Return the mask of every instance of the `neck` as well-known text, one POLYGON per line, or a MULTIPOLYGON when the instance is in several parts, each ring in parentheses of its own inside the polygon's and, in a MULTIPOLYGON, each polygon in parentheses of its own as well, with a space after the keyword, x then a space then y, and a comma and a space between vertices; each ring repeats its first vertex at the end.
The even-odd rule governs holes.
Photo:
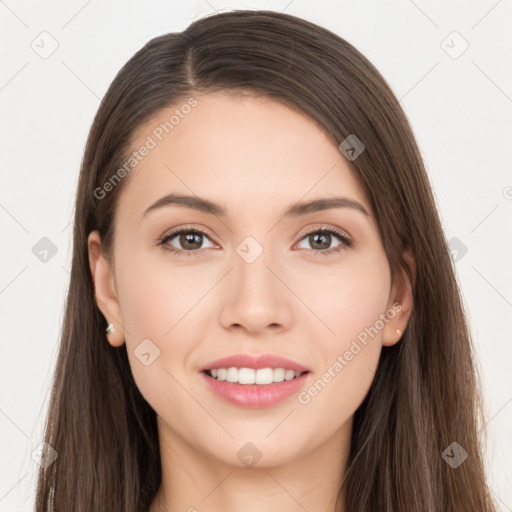
POLYGON ((312 449, 295 457, 283 458, 282 462, 271 466, 256 465, 251 467, 231 465, 207 455, 189 444, 159 419, 159 428, 162 469, 162 484, 148 512, 167 512, 207 510, 211 512, 224 512, 234 510, 253 512, 265 510, 278 510, 282 512, 295 512, 301 508, 310 512, 345 512, 344 492, 340 492, 341 481, 345 470, 349 452, 352 421, 347 422, 322 445, 314 446, 314 440, 310 441, 312 449))

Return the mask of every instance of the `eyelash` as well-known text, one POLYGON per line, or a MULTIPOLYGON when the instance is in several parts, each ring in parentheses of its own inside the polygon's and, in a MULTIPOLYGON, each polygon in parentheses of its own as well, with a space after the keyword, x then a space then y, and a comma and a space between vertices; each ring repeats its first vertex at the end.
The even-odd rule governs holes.
MULTIPOLYGON (((200 253, 204 249, 198 249, 191 251, 186 251, 175 248, 166 244, 168 241, 183 233, 189 233, 200 234, 210 239, 209 235, 204 231, 198 228, 183 228, 164 235, 165 236, 159 239, 157 245, 161 246, 163 250, 180 255, 183 254, 187 256, 194 256, 200 253)), ((300 241, 312 234, 325 233, 336 236, 341 242, 341 244, 329 250, 317 250, 316 253, 327 256, 337 253, 352 247, 352 242, 340 231, 336 229, 328 227, 321 227, 306 233, 301 237, 300 241)))

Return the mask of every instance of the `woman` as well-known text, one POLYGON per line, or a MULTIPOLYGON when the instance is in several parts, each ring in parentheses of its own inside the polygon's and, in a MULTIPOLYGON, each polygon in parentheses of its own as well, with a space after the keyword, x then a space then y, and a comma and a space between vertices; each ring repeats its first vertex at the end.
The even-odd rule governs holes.
POLYGON ((340 512, 395 511, 496 511, 485 478, 477 429, 482 412, 471 352, 471 341, 446 242, 424 166, 406 116, 385 80, 364 56, 339 36, 297 17, 269 11, 232 11, 206 17, 191 24, 184 32, 153 38, 122 68, 108 90, 92 126, 81 169, 76 202, 73 261, 66 313, 45 438, 57 458, 40 471, 36 510, 74 511, 295 510, 340 512))

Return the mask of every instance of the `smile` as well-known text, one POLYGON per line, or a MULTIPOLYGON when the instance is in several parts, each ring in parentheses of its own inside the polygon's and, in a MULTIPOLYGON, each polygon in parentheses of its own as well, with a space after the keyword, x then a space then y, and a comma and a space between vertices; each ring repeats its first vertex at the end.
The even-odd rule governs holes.
POLYGON ((206 370, 206 373, 217 380, 246 385, 268 385, 275 383, 292 380, 307 372, 294 371, 292 370, 286 370, 280 367, 276 368, 263 368, 259 369, 230 367, 228 368, 222 368, 206 370))
POLYGON ((306 379, 310 372, 296 372, 279 368, 265 368, 259 369, 230 367, 203 371, 199 373, 203 378, 210 391, 225 401, 239 407, 259 409, 270 407, 279 403, 300 391, 304 387, 306 379))

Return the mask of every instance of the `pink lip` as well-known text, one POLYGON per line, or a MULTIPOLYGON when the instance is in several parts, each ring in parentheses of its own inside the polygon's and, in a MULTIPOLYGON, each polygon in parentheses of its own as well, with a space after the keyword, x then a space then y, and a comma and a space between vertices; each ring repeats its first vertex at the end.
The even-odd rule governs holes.
MULTIPOLYGON (((248 385, 223 381, 219 381, 202 371, 201 375, 205 380, 210 389, 226 401, 237 406, 256 409, 270 407, 289 397, 300 390, 309 374, 309 372, 291 380, 265 385, 248 385)), ((240 367, 250 367, 246 365, 240 367)), ((224 366, 219 367, 224 368, 224 366)))
POLYGON ((264 354, 257 356, 253 356, 249 354, 238 354, 213 361, 204 366, 200 371, 222 368, 227 368, 231 367, 259 369, 268 367, 273 368, 283 368, 286 370, 292 370, 296 372, 305 372, 310 370, 297 362, 276 355, 268 354, 264 354))

